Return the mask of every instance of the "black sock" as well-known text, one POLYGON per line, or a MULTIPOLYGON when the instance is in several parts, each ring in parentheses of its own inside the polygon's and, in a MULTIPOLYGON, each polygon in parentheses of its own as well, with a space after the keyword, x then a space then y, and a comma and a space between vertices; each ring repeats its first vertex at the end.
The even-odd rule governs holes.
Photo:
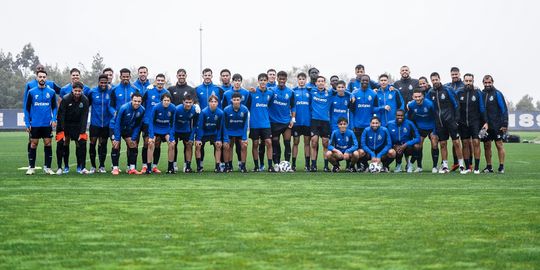
POLYGON ((268 159, 268 166, 269 168, 273 166, 272 159, 268 159))
POLYGON ((190 161, 186 161, 185 164, 186 164, 186 168, 191 168, 191 162, 190 161))
POLYGON ((30 148, 28 152, 28 154, 29 164, 30 168, 35 168, 36 158, 37 149, 34 149, 30 148))
POLYGON ((235 146, 236 144, 235 149, 237 157, 237 160, 240 161, 241 159, 241 143, 242 145, 241 141, 237 140, 236 139, 235 146))
POLYGON ((45 165, 47 168, 51 168, 52 158, 52 146, 44 146, 45 165))
POLYGON ((504 169, 504 164, 499 164, 498 172, 499 171, 505 170, 504 169))
POLYGON ((130 148, 130 154, 129 152, 130 157, 129 157, 131 161, 128 165, 133 165, 137 166, 136 165, 138 153, 138 148, 134 147, 136 148, 130 148))
POLYGON ((272 140, 272 159, 274 163, 279 163, 280 153, 280 146, 279 139, 277 140, 272 140))
POLYGON ((312 163, 311 167, 313 168, 316 168, 317 166, 317 160, 311 160, 311 165, 312 163))
POLYGON ((56 156, 58 168, 62 168, 63 153, 64 149, 63 141, 60 141, 60 142, 56 144, 56 156))
POLYGON ((69 161, 70 149, 70 145, 68 144, 69 145, 64 145, 63 148, 64 152, 63 150, 63 155, 64 165, 65 167, 69 167, 69 161))
POLYGON ((200 160, 203 161, 204 161, 205 154, 204 143, 201 147, 201 155, 200 160))
POLYGON ((115 166, 119 166, 119 151, 120 153, 119 149, 117 149, 113 148, 111 152, 111 157, 112 165, 115 166))
POLYGON ((259 153, 259 158, 261 166, 261 167, 264 166, 265 150, 265 143, 263 140, 261 144, 259 144, 258 155, 259 153))
POLYGON ((151 171, 152 169, 152 164, 148 162, 146 163, 147 169, 147 171, 151 171))
POLYGON ((259 165, 259 161, 258 160, 254 160, 254 165, 255 169, 259 169, 260 168, 259 165))
MULTIPOLYGON (((142 152, 142 162, 143 164, 147 164, 148 162, 147 158, 148 148, 144 146, 143 145, 142 152)), ((156 149, 154 149, 154 154, 156 151, 156 149)), ((155 153, 154 156, 155 158, 155 153)), ((127 164, 130 165, 132 164, 127 164)))
POLYGON ((85 168, 86 164, 86 141, 78 141, 76 142, 78 146, 76 149, 77 163, 79 168, 85 168))
POLYGON ((452 147, 453 163, 455 165, 459 163, 458 160, 455 149, 456 148, 452 147))
POLYGON ((486 168, 490 170, 492 170, 493 169, 492 164, 487 164, 486 168))
POLYGON ((465 169, 469 169, 470 161, 470 159, 468 158, 464 160, 465 165, 465 169))
POLYGON ((417 167, 420 168, 422 168, 423 154, 423 149, 420 149, 417 153, 417 157, 416 159, 417 163, 417 167))
POLYGON ((350 168, 351 161, 350 160, 346 160, 346 168, 350 168))
MULTIPOLYGON (((97 156, 96 149, 96 143, 90 143, 89 152, 90 160, 91 162, 91 166, 94 168, 96 168, 96 154, 97 156)), ((100 150, 101 153, 101 148, 100 150)), ((101 145, 99 146, 101 147, 101 145)))
POLYGON ((174 161, 169 161, 168 164, 168 169, 166 170, 170 171, 174 170, 174 161))
POLYGON ((154 161, 153 159, 153 164, 159 164, 159 160, 161 155, 161 148, 159 147, 154 149, 153 157, 154 161))
POLYGON ((293 157, 292 160, 292 166, 295 167, 296 167, 296 158, 293 157))
POLYGON ((202 162, 201 158, 196 158, 197 167, 198 169, 202 168, 202 162))
POLYGON ((474 170, 479 170, 480 159, 474 159, 474 170))
POLYGON ((310 157, 309 156, 305 156, 305 167, 308 167, 309 169, 310 165, 310 157))
POLYGON ((324 168, 328 168, 328 161, 325 157, 324 162, 324 168))
MULTIPOLYGON (((179 145, 179 141, 177 138, 175 141, 176 143, 174 149, 174 158, 173 162, 177 162, 178 151, 179 145)), ((184 151, 185 149, 185 143, 184 145, 184 151)))
POLYGON ((438 165, 439 154, 439 150, 438 148, 436 149, 431 149, 431 153, 432 157, 433 166, 435 169, 438 165))
POLYGON ((98 147, 99 163, 99 167, 103 167, 105 166, 104 162, 105 164, 107 149, 107 143, 101 143, 98 147))

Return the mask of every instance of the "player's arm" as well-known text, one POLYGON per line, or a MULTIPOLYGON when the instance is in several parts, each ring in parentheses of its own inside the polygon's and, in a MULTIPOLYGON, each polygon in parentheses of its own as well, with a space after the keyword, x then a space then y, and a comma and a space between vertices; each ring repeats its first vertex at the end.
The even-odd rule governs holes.
POLYGON ((507 107, 505 99, 503 95, 498 90, 496 93, 497 98, 497 102, 501 112, 502 126, 503 128, 507 128, 508 126, 508 118, 509 116, 507 107))
POLYGON ((120 141, 121 139, 121 125, 124 112, 126 109, 126 107, 121 107, 118 111, 116 116, 116 120, 114 123, 114 141, 120 141))
MULTIPOLYGON (((135 123, 133 128, 133 132, 131 137, 132 141, 136 141, 137 140, 140 133, 140 129, 141 129, 145 112, 145 111, 143 108, 141 113, 140 117, 139 117, 135 119, 135 123)), ((135 113, 137 112, 132 112, 135 113)))
POLYGON ((335 131, 333 132, 332 133, 330 139, 328 143, 328 148, 327 146, 328 151, 332 151, 332 153, 335 148, 335 146, 334 146, 336 142, 335 135, 336 137, 336 131, 335 131))
POLYGON ((155 138, 154 129, 154 123, 156 119, 156 110, 157 106, 155 106, 150 110, 146 110, 149 111, 150 111, 150 116, 148 126, 148 137, 149 139, 153 139, 155 138))
POLYGON ((358 150, 358 142, 355 135, 353 134, 355 133, 349 133, 351 134, 349 138, 351 140, 352 138, 353 145, 347 149, 346 153, 352 154, 354 151, 358 150))
POLYGON ((242 139, 243 141, 247 141, 248 139, 248 135, 247 137, 248 131, 248 125, 249 127, 248 120, 249 122, 248 114, 249 114, 247 109, 244 114, 243 120, 244 124, 242 135, 242 139))
POLYGON ((51 124, 53 128, 56 127, 57 123, 57 117, 58 107, 56 99, 56 96, 53 94, 50 99, 52 115, 51 115, 52 117, 51 124))
POLYGON ((397 93, 396 96, 397 94, 396 103, 396 109, 400 109, 404 110, 405 108, 405 103, 403 98, 399 90, 393 90, 397 93))
POLYGON ((30 122, 30 113, 33 102, 33 99, 29 92, 28 91, 27 96, 25 99, 24 114, 24 118, 25 124, 27 129, 31 127, 30 122))
POLYGON ((460 117, 460 111, 459 113, 460 107, 459 109, 459 104, 456 100, 456 96, 455 95, 452 91, 447 88, 447 93, 449 98, 451 102, 453 107, 454 107, 454 116, 456 121, 459 121, 460 117))
POLYGON ((79 134, 81 134, 86 133, 88 120, 89 110, 89 102, 87 98, 83 97, 82 96, 83 110, 83 111, 80 122, 80 130, 79 134))
POLYGON ((412 122, 408 122, 410 127, 410 131, 409 131, 412 136, 411 140, 407 141, 406 144, 410 147, 414 146, 415 144, 420 143, 420 136, 419 132, 417 128, 412 122))

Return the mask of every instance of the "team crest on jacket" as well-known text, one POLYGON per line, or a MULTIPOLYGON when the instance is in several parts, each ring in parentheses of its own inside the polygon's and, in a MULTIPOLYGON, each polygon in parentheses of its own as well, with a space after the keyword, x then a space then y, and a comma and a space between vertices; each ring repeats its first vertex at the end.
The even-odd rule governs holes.
POLYGON ((461 95, 460 100, 462 100, 463 102, 464 98, 463 95, 462 97, 461 95))
POLYGON ((489 101, 493 101, 494 100, 493 96, 490 96, 489 101))
POLYGON ((378 140, 382 140, 382 136, 379 134, 377 138, 378 140))
POLYGON ((39 95, 37 93, 35 96, 35 99, 38 99, 39 95))
POLYGON ((106 94, 105 98, 107 99, 111 99, 110 98, 109 94, 106 94))
POLYGON ((138 117, 140 116, 140 112, 137 112, 135 116, 138 117))
POLYGON ((285 99, 289 99, 289 94, 287 94, 289 93, 285 94, 285 99))
POLYGON ((170 117, 171 117, 171 112, 167 112, 167 116, 170 117))
POLYGON ((372 97, 370 96, 369 95, 367 99, 370 101, 372 100, 372 97))
POLYGON ((413 89, 413 87, 410 83, 408 89, 411 90, 413 89))
POLYGON ((150 98, 155 99, 155 95, 151 95, 153 96, 150 98))
POLYGON ((308 94, 306 91, 305 96, 309 98, 309 92, 308 94))
POLYGON ((50 98, 50 94, 48 93, 46 93, 46 98, 50 98))
POLYGON ((79 103, 79 108, 82 109, 83 107, 83 103, 79 103))
POLYGON ((121 93, 119 93, 119 97, 122 97, 124 95, 121 93))
POLYGON ((345 140, 348 144, 349 141, 349 137, 346 137, 345 140))
POLYGON ((441 99, 444 100, 446 98, 444 94, 441 94, 441 99))
POLYGON ((393 95, 392 97, 392 94, 389 94, 388 99, 392 99, 393 95))
POLYGON ((241 116, 243 119, 244 115, 244 112, 241 112, 240 114, 240 118, 241 116))
POLYGON ((471 99, 473 102, 476 101, 476 97, 474 96, 473 95, 471 99))
POLYGON ((218 120, 218 116, 216 114, 214 117, 215 122, 216 121, 218 120))
POLYGON ((402 130, 406 133, 408 131, 407 128, 405 128, 402 130))
POLYGON ((423 109, 426 114, 428 111, 428 110, 425 106, 424 109, 423 109))
POLYGON ((414 112, 417 113, 418 111, 417 107, 416 109, 415 107, 414 112))

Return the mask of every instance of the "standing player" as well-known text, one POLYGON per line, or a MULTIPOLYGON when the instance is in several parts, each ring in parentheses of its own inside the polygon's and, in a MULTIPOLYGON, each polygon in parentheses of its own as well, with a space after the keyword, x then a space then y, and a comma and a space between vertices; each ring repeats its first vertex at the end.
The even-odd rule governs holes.
POLYGON ((491 75, 485 75, 483 79, 484 90, 482 91, 487 113, 487 119, 488 127, 487 131, 488 135, 484 139, 484 149, 487 166, 483 171, 486 173, 493 173, 491 142, 495 140, 495 145, 497 149, 499 162, 498 173, 504 173, 505 151, 502 140, 508 129, 508 111, 505 99, 502 93, 493 86, 494 81, 491 75))
POLYGON ((371 160, 371 163, 378 164, 382 163, 383 167, 383 172, 388 172, 388 167, 392 162, 396 155, 395 149, 392 149, 391 137, 389 133, 387 128, 381 126, 381 122, 377 116, 372 116, 370 123, 370 127, 364 130, 361 137, 362 143, 361 142, 362 147, 359 151, 359 157, 364 159, 371 160))
POLYGON ((457 91, 457 97, 460 111, 459 126, 459 131, 463 146, 463 154, 465 161, 466 172, 470 172, 470 160, 474 153, 474 173, 479 175, 480 151, 480 144, 479 133, 480 129, 487 129, 487 117, 481 91, 474 88, 474 77, 471 73, 464 74, 464 82, 465 86, 457 91), (471 153, 469 146, 471 143, 473 152, 471 153))
POLYGON ((208 107, 208 101, 210 96, 214 95, 220 100, 221 100, 224 92, 221 88, 212 83, 213 73, 210 68, 205 68, 202 72, 203 83, 196 88, 197 98, 199 102, 201 110, 208 107))
POLYGON ((222 103, 224 109, 227 106, 232 104, 232 96, 235 94, 233 93, 237 93, 241 94, 241 103, 242 105, 246 105, 249 94, 249 91, 243 88, 242 85, 243 77, 239 74, 234 74, 232 77, 233 85, 232 83, 232 88, 224 92, 222 103))
POLYGON ((249 122, 250 132, 249 136, 252 140, 252 151, 254 164, 255 166, 253 170, 255 172, 263 171, 262 165, 259 167, 259 142, 264 141, 266 148, 266 153, 268 160, 268 171, 271 172, 276 172, 275 171, 272 165, 272 152, 271 129, 268 108, 269 104, 271 104, 273 96, 273 91, 267 88, 268 77, 266 73, 262 73, 258 75, 258 88, 253 92, 251 92, 248 100, 247 107, 250 112, 250 120, 249 122))
MULTIPOLYGON (((355 70, 356 78, 350 80, 347 90, 352 93, 356 90, 360 89, 361 84, 361 80, 364 75, 366 75, 365 73, 365 69, 364 65, 360 64, 358 64, 355 68, 355 70)), ((376 82, 370 79, 369 83, 369 87, 372 89, 376 89, 380 87, 379 83, 376 82)))
POLYGON ((405 119, 405 111, 399 108, 396 112, 395 120, 390 121, 387 126, 391 137, 393 148, 396 153, 396 166, 394 172, 398 173, 402 171, 401 166, 401 162, 403 155, 405 155, 406 163, 406 170, 408 174, 413 172, 412 164, 409 158, 413 153, 413 151, 417 151, 420 147, 419 143, 420 141, 420 135, 417 128, 414 123, 409 120, 405 119))
POLYGON ((107 152, 107 141, 109 134, 109 126, 112 116, 109 111, 110 95, 110 91, 108 88, 108 79, 107 75, 103 74, 99 76, 98 86, 92 89, 88 95, 89 105, 91 106, 90 141, 90 147, 89 151, 91 164, 92 166, 89 172, 94 174, 96 171, 96 144, 99 144, 97 152, 99 156, 99 168, 97 171, 101 173, 106 173, 105 167, 105 163, 107 152))
POLYGON ((112 68, 108 67, 109 68, 105 68, 102 73, 103 74, 107 75, 108 79, 109 90, 115 87, 116 85, 113 84, 114 76, 114 72, 112 68))
MULTIPOLYGON (((317 89, 311 91, 311 109, 312 113, 311 128, 311 151, 310 155, 312 163, 310 171, 315 172, 317 171, 317 161, 319 142, 319 137, 322 137, 323 153, 326 153, 328 145, 330 133, 330 115, 331 95, 325 87, 326 85, 326 78, 320 75, 317 79, 317 89)), ((324 171, 329 173, 328 161, 325 157, 324 162, 324 171)))
POLYGON ((313 67, 308 70, 308 75, 310 79, 310 81, 306 84, 306 88, 311 91, 317 89, 317 79, 319 76, 319 71, 317 68, 313 67))
POLYGON ((439 173, 437 168, 439 155, 438 140, 435 130, 435 116, 436 114, 434 104, 424 96, 425 90, 421 88, 417 88, 413 90, 413 101, 409 102, 407 106, 408 110, 408 118, 412 120, 416 125, 419 131, 420 139, 419 147, 415 154, 413 154, 413 159, 411 159, 411 163, 417 162, 417 168, 414 172, 422 172, 423 146, 425 138, 429 136, 431 144, 431 153, 433 164, 432 173, 439 173))
MULTIPOLYGON (((352 93, 351 108, 353 122, 352 124, 354 132, 358 142, 360 143, 359 148, 364 147, 361 144, 361 137, 363 132, 366 128, 370 127, 370 120, 373 116, 378 105, 377 93, 369 87, 370 80, 368 75, 362 75, 360 82, 360 88, 356 90, 352 93)), ((358 161, 363 163, 358 163, 358 171, 362 172, 368 168, 367 159, 362 159, 358 161)))
POLYGON ((329 80, 330 80, 330 91, 332 95, 335 95, 337 92, 337 85, 339 81, 340 81, 338 76, 336 75, 332 75, 329 80))
POLYGON ((191 165, 193 146, 194 139, 198 123, 199 115, 193 103, 192 95, 188 94, 183 96, 183 104, 181 104, 176 107, 175 118, 175 131, 176 147, 173 168, 174 166, 174 172, 178 171, 177 164, 177 156, 180 139, 183 143, 184 147, 184 167, 183 171, 186 173, 191 173, 192 171, 191 165))
POLYGON ((25 122, 26 130, 30 135, 30 148, 28 152, 29 167, 26 173, 28 175, 32 175, 35 173, 36 153, 37 147, 40 139, 43 139, 45 159, 44 173, 52 175, 56 174, 51 170, 52 154, 52 148, 51 144, 52 132, 52 128, 56 127, 57 104, 56 99, 56 92, 46 85, 47 77, 47 73, 43 70, 39 70, 37 73, 38 86, 33 88, 29 91, 25 100, 26 101, 25 110, 25 122))
POLYGON ((294 95, 292 90, 286 86, 287 78, 287 73, 284 71, 279 71, 277 77, 278 85, 273 90, 273 96, 272 101, 269 107, 269 118, 271 126, 272 140, 272 146, 273 160, 274 164, 279 164, 281 159, 281 154, 280 137, 283 136, 284 148, 285 149, 284 156, 285 160, 289 162, 291 155, 291 130, 295 122, 296 111, 294 95))
MULTIPOLYGON (((336 90, 335 94, 331 96, 330 115, 330 120, 331 132, 339 129, 338 124, 340 118, 344 118, 349 119, 349 109, 351 105, 351 92, 345 92, 346 84, 344 81, 341 80, 336 83, 336 90)), ((347 125, 348 127, 348 120, 347 125)))
POLYGON ((143 97, 144 99, 145 92, 153 88, 153 86, 148 79, 148 71, 147 67, 143 66, 142 66, 138 68, 138 78, 133 84, 139 91, 143 97))
POLYGON ((241 172, 247 172, 246 165, 247 147, 248 143, 247 136, 249 111, 246 106, 241 104, 242 96, 239 92, 235 92, 232 96, 231 100, 232 104, 224 108, 224 152, 225 172, 232 172, 232 147, 236 144, 237 153, 240 149, 240 155, 238 159, 239 163, 239 168, 241 172))
MULTIPOLYGON (((358 143, 355 135, 353 131, 348 128, 348 119, 343 117, 338 120, 338 124, 339 128, 333 131, 329 143, 328 150, 325 155, 329 162, 333 165, 332 172, 338 172, 340 169, 339 165, 339 161, 346 160, 346 169, 351 172, 355 171, 354 167, 350 163, 355 164, 359 158, 358 147, 358 143)), ((345 83, 343 81, 343 91, 345 87, 345 83)))
POLYGON ((449 173, 447 158, 448 154, 447 147, 447 141, 449 137, 451 137, 453 146, 456 150, 461 173, 465 175, 465 166, 460 145, 458 128, 459 112, 459 105, 456 101, 452 90, 442 85, 439 74, 437 72, 433 72, 430 77, 433 85, 432 89, 428 92, 428 96, 435 105, 436 117, 436 133, 439 138, 439 142, 441 149, 442 161, 442 165, 439 173, 449 173))
MULTIPOLYGON (((150 168, 147 167, 148 145, 149 140, 148 131, 151 119, 152 119, 152 113, 153 107, 163 102, 161 98, 165 94, 170 94, 168 90, 164 88, 165 82, 165 78, 164 74, 159 73, 156 77, 155 82, 157 86, 146 91, 142 98, 142 105, 145 108, 146 112, 143 124, 142 129, 143 138, 144 142, 142 150, 142 162, 143 164, 141 172, 145 174, 147 170, 152 169, 154 173, 161 173, 157 167, 157 166, 150 168)), ((154 154, 153 159, 156 165, 158 164, 161 152, 160 144, 155 145, 154 154)))
MULTIPOLYGON (((148 121, 148 139, 147 166, 146 174, 157 173, 161 173, 157 168, 159 160, 159 153, 156 158, 156 154, 156 149, 161 149, 160 145, 162 142, 166 142, 168 146, 168 164, 167 173, 174 173, 174 169, 175 137, 174 139, 175 130, 174 125, 175 121, 175 106, 171 104, 171 96, 168 92, 161 94, 161 103, 154 105, 151 109, 150 117, 148 121)), ((146 92, 150 93, 153 89, 146 92)))
POLYGON ((230 70, 226 69, 222 69, 220 72, 220 80, 222 84, 221 84, 220 88, 225 92, 232 89, 233 87, 231 83, 231 74, 230 70))
POLYGON ((300 140, 300 136, 304 136, 304 147, 305 167, 305 171, 309 171, 310 167, 310 139, 311 107, 311 95, 310 90, 306 88, 306 81, 307 75, 302 72, 297 75, 298 86, 293 89, 295 97, 296 118, 296 122, 293 127, 292 132, 294 137, 292 153, 292 164, 291 169, 296 172, 296 162, 300 140))
POLYGON ((272 89, 276 87, 277 85, 276 80, 277 72, 275 69, 271 68, 269 70, 268 68, 266 75, 267 73, 268 78, 267 87, 268 89, 272 89))
MULTIPOLYGON (((60 91, 59 95, 62 100, 64 96, 65 96, 71 93, 73 88, 73 84, 77 82, 80 82, 81 77, 80 70, 76 68, 72 68, 70 71, 71 82, 65 85, 60 91)), ((85 85, 83 85, 83 93, 86 97, 90 91, 89 87, 85 85)))
POLYGON ((89 102, 87 97, 83 93, 84 85, 79 81, 73 83, 72 88, 72 92, 64 96, 60 104, 58 112, 58 120, 57 132, 63 133, 63 140, 59 141, 63 144, 63 156, 66 169, 69 165, 70 143, 71 140, 75 140, 77 163, 77 173, 84 174, 88 174, 89 172, 86 168, 86 143, 88 139, 86 132, 88 120, 89 102))
POLYGON ((224 119, 222 110, 218 108, 219 100, 217 96, 211 95, 207 102, 210 105, 202 110, 199 118, 196 137, 195 138, 197 166, 197 172, 203 172, 203 166, 201 152, 204 148, 204 143, 209 142, 214 146, 215 166, 214 172, 218 173, 222 172, 220 167, 221 159, 223 123, 224 119))
MULTIPOLYGON (((196 92, 194 88, 188 85, 186 80, 187 76, 186 69, 180 68, 177 72, 177 83, 173 86, 169 87, 168 89, 172 97, 172 103, 176 106, 183 104, 183 99, 186 95, 190 95, 194 103, 198 103, 197 96, 196 92)), ((198 105, 194 106, 199 109, 198 113, 200 113, 200 109, 198 105)))
POLYGON ((119 175, 119 155, 121 139, 124 139, 128 149, 128 163, 129 167, 128 174, 133 174, 137 175, 142 173, 136 170, 136 163, 138 152, 138 138, 142 124, 145 112, 144 106, 141 106, 142 100, 142 95, 137 91, 131 95, 131 101, 121 106, 116 115, 112 145, 113 147, 111 157, 113 166, 112 175, 119 175))
POLYGON ((418 79, 419 83, 419 85, 420 89, 424 92, 424 96, 425 96, 431 87, 431 85, 429 85, 428 79, 425 77, 423 76, 418 79))
POLYGON ((419 86, 419 81, 410 77, 410 70, 408 66, 405 65, 400 68, 401 79, 397 81, 394 83, 394 87, 398 89, 401 95, 404 100, 405 104, 408 104, 412 99, 413 90, 419 86))
MULTIPOLYGON (((445 84, 444 86, 450 88, 453 92, 454 96, 457 93, 458 89, 464 87, 464 83, 461 79, 460 71, 458 67, 452 67, 450 71, 451 78, 451 82, 445 84)), ((453 160, 453 164, 450 170, 453 171, 457 170, 458 166, 458 157, 457 159, 456 149, 453 148, 452 151, 453 160)), ((462 147, 469 147, 469 145, 465 145, 462 147)))
POLYGON ((388 85, 388 75, 383 74, 379 76, 379 81, 380 87, 378 91, 377 90, 378 107, 376 111, 380 117, 381 123, 382 126, 386 126, 388 122, 395 119, 395 114, 398 109, 404 109, 405 104, 403 99, 399 91, 394 90, 391 86, 388 85))

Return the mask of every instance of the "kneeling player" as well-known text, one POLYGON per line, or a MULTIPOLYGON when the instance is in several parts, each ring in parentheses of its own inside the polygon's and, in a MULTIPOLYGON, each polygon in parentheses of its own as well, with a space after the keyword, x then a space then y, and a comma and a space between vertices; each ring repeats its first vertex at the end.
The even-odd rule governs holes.
POLYGON ((187 93, 183 98, 183 103, 176 107, 175 120, 175 135, 176 143, 174 161, 174 171, 178 170, 176 165, 179 142, 181 140, 184 146, 184 167, 183 171, 186 173, 191 173, 192 171, 191 164, 193 148, 193 144, 194 140, 196 127, 198 124, 199 115, 195 106, 193 106, 193 97, 187 93))
POLYGON ((415 125, 409 120, 405 118, 405 111, 401 109, 397 109, 395 117, 395 120, 389 121, 387 127, 390 133, 392 142, 393 148, 396 152, 396 167, 394 172, 401 172, 401 162, 403 155, 405 155, 406 163, 406 168, 408 174, 413 172, 412 164, 409 159, 412 154, 420 148, 419 141, 420 143, 420 135, 415 125))
POLYGON ((231 101, 232 105, 228 105, 224 110, 224 146, 225 172, 232 172, 232 146, 241 146, 239 165, 240 171, 245 173, 247 170, 245 166, 247 153, 247 143, 248 114, 249 112, 247 107, 241 104, 242 100, 242 96, 238 91, 232 94, 231 101))
POLYGON ((223 111, 218 108, 218 99, 215 95, 211 95, 208 100, 209 106, 202 110, 199 118, 196 139, 196 150, 197 168, 197 172, 203 172, 203 166, 201 156, 201 149, 204 149, 204 143, 209 142, 214 146, 215 166, 215 172, 217 173, 221 172, 220 165, 221 161, 222 143, 223 115, 223 111))
POLYGON ((63 131, 64 132, 63 141, 64 142, 63 149, 64 164, 67 167, 69 163, 69 155, 70 151, 69 146, 71 140, 76 139, 76 144, 77 168, 77 172, 81 174, 87 174, 90 172, 85 168, 86 156, 86 143, 88 138, 86 132, 89 107, 89 102, 85 95, 83 95, 83 84, 79 82, 74 82, 72 88, 72 92, 63 97, 58 113, 58 130, 63 131))
POLYGON ((113 147, 111 155, 112 163, 113 166, 112 175, 119 175, 119 152, 121 140, 123 138, 128 148, 128 163, 129 167, 128 174, 140 174, 142 173, 136 170, 135 166, 138 154, 138 138, 142 124, 145 110, 141 105, 142 101, 142 95, 138 92, 134 92, 131 97, 131 101, 121 106, 117 113, 115 121, 113 140, 112 145, 113 147))
POLYGON ((348 128, 348 120, 345 118, 340 118, 338 121, 338 130, 334 130, 331 136, 329 143, 328 150, 325 155, 328 160, 333 166, 332 172, 338 172, 340 169, 339 165, 339 161, 346 160, 346 167, 350 172, 354 172, 355 170, 351 163, 355 164, 359 158, 358 147, 358 143, 355 135, 353 131, 348 128))
POLYGON ((174 128, 175 106, 171 104, 171 96, 168 92, 161 96, 161 102, 153 107, 148 123, 149 125, 148 129, 149 133, 148 143, 147 164, 146 174, 157 173, 161 173, 157 167, 159 160, 159 155, 154 156, 155 149, 159 149, 162 142, 168 142, 168 166, 167 173, 174 173, 174 164, 173 166, 175 147, 174 128))
POLYGON ((362 149, 359 150, 359 157, 369 160, 374 164, 378 164, 382 162, 383 168, 383 172, 388 172, 388 165, 392 162, 396 155, 395 150, 391 149, 391 139, 390 135, 388 131, 385 127, 381 127, 381 122, 377 116, 373 116, 370 122, 370 127, 365 129, 362 134, 361 141, 362 149))

